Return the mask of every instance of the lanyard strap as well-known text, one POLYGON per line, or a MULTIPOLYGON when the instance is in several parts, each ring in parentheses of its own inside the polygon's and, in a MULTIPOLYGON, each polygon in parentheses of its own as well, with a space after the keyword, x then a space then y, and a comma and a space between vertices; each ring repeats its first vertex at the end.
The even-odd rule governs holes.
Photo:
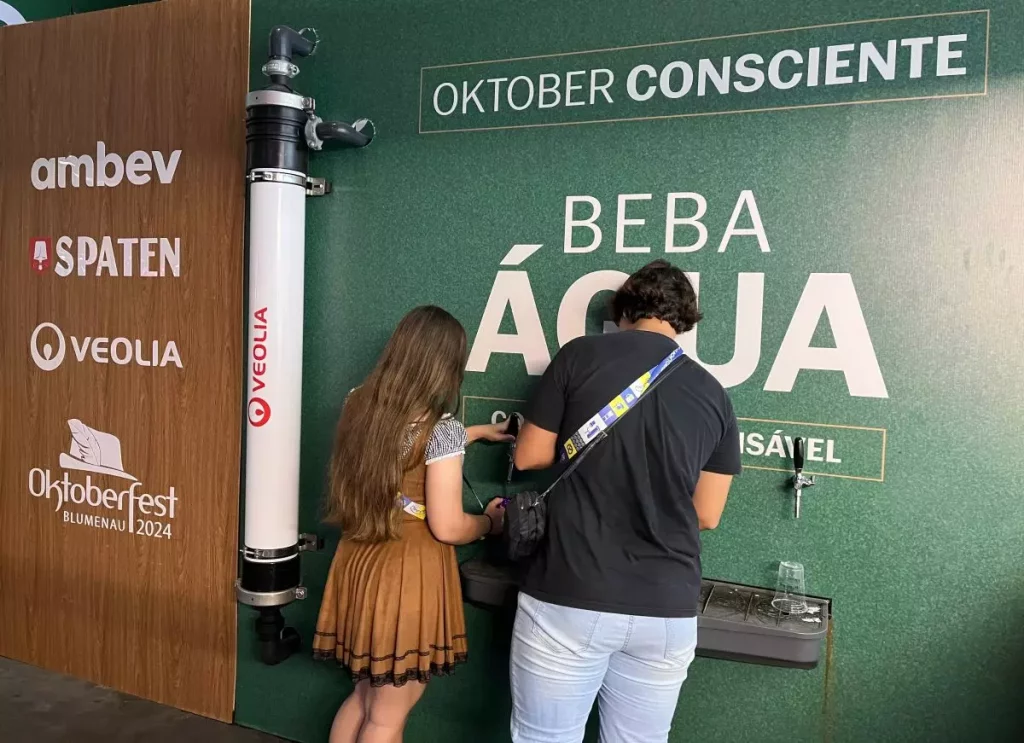
MULTIPOLYGON (((408 514, 418 519, 422 520, 426 520, 426 509, 424 504, 417 503, 404 494, 400 494, 399 501, 402 505, 402 510, 408 514)), ((480 507, 482 512, 485 510, 483 503, 465 474, 463 474, 463 481, 468 488, 480 507)))
MULTIPOLYGON (((609 430, 621 419, 624 414, 637 405, 639 401, 648 397, 655 387, 666 379, 681 365, 671 363, 683 355, 681 350, 671 352, 668 357, 634 383, 642 387, 639 394, 633 393, 633 384, 620 397, 625 398, 627 391, 633 399, 621 412, 607 421, 602 417, 603 425, 582 448, 577 449, 572 460, 544 492, 537 496, 537 500, 550 494, 559 483, 568 478, 603 438, 607 437, 609 430)), ((561 461, 569 460, 568 446, 561 461)), ((590 425, 589 421, 584 427, 590 425)))
POLYGON ((683 350, 678 347, 657 364, 638 378, 589 420, 563 444, 563 450, 560 456, 560 461, 569 461, 594 440, 614 422, 623 416, 636 405, 641 397, 669 365, 684 354, 683 350))
POLYGON ((425 505, 416 502, 404 495, 400 495, 400 501, 402 504, 402 510, 418 519, 422 520, 426 520, 426 512, 425 505))
MULTIPOLYGON (((655 382, 672 363, 684 355, 683 349, 677 347, 656 365, 639 377, 588 421, 564 443, 560 461, 571 460, 602 437, 611 426, 637 405, 640 399, 651 389, 655 382)), ((400 495, 399 499, 402 505, 402 510, 420 520, 426 520, 426 510, 424 505, 416 502, 404 495, 400 495)), ((578 461, 564 471, 541 496, 546 495, 578 465, 578 461)), ((475 491, 466 479, 471 491, 476 496, 475 491)))

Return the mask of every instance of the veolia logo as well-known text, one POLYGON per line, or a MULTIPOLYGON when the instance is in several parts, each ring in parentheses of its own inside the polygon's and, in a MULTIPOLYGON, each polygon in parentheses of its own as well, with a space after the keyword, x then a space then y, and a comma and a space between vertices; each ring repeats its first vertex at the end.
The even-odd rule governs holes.
POLYGON ((59 367, 63 361, 66 354, 66 341, 60 328, 52 323, 44 322, 36 327, 30 339, 30 352, 33 360, 38 367, 45 371, 51 371, 59 367), (51 343, 45 342, 40 348, 39 341, 40 334, 44 330, 48 330, 55 334, 57 345, 56 354, 51 343))
POLYGON ((261 427, 267 423, 271 415, 271 409, 269 404, 264 398, 254 395, 266 387, 265 376, 267 369, 267 314, 268 308, 264 307, 253 313, 253 324, 251 350, 250 398, 248 405, 248 421, 254 427, 261 427))
POLYGON ((26 19, 20 12, 7 2, 0 1, 0 26, 16 25, 26 23, 26 19))
MULTIPOLYGON (((99 337, 86 336, 80 339, 72 334, 70 338, 75 358, 80 364, 90 358, 94 363, 124 365, 133 364, 144 367, 164 367, 171 365, 183 369, 179 352, 174 341, 163 342, 155 339, 148 344, 138 339, 99 337)), ((44 322, 35 328, 30 339, 30 354, 33 361, 42 371, 52 371, 60 367, 66 356, 67 344, 63 331, 54 323, 44 322)))
POLYGON ((89 154, 39 158, 33 162, 31 170, 31 181, 34 188, 41 190, 88 187, 116 187, 125 179, 133 185, 141 186, 151 182, 154 169, 159 183, 165 185, 172 182, 180 160, 181 150, 173 150, 169 157, 158 151, 134 151, 125 158, 116 153, 108 153, 106 143, 97 141, 95 158, 89 154))
POLYGON ((257 397, 253 397, 250 401, 248 407, 248 413, 249 421, 253 427, 262 427, 269 419, 271 411, 269 405, 263 398, 257 397))

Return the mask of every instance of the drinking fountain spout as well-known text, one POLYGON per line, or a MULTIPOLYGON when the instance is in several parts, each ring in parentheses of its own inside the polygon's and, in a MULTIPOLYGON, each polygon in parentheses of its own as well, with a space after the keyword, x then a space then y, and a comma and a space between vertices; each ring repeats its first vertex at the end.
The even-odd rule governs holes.
POLYGON ((802 492, 805 488, 812 487, 815 483, 815 478, 813 475, 808 477, 803 474, 804 459, 803 444, 803 439, 800 437, 796 437, 793 442, 793 458, 794 470, 793 485, 795 496, 795 518, 800 518, 801 500, 802 492))

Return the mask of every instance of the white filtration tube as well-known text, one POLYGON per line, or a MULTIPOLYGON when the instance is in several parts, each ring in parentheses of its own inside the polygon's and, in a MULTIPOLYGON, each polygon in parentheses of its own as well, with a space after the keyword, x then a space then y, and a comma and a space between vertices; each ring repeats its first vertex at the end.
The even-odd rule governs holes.
POLYGON ((305 187, 293 184, 257 181, 250 185, 250 231, 247 390, 247 418, 244 546, 251 549, 279 549, 294 546, 298 541, 299 478, 304 288, 305 187))

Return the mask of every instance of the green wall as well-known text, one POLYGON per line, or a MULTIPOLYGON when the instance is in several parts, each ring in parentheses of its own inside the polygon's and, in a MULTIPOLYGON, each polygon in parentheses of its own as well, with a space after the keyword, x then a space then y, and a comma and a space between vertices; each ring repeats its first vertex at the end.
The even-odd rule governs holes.
POLYGON ((5 4, 17 10, 26 21, 31 22, 75 14, 155 1, 157 0, 3 0, 5 4))
MULTIPOLYGON (((1024 486, 1018 448, 1024 362, 1024 5, 1019 0, 991 0, 988 13, 826 27, 848 21, 976 9, 956 0, 254 0, 253 85, 258 86, 268 29, 278 23, 316 27, 323 41, 317 56, 301 64, 300 90, 315 97, 324 118, 373 117, 379 139, 365 152, 320 153, 313 173, 334 179, 333 196, 308 202, 302 528, 328 533, 328 549, 303 558, 310 597, 288 608, 288 617, 309 639, 337 535, 318 526, 317 512, 336 417, 345 392, 367 372, 394 324, 414 304, 439 303, 458 315, 475 341, 473 368, 481 368, 484 341, 479 331, 493 289, 514 296, 500 327, 535 359, 556 351, 562 295, 584 274, 631 270, 664 253, 667 193, 696 192, 706 199, 707 246, 668 257, 698 274, 705 319, 695 353, 729 383, 743 423, 747 471, 736 483, 720 529, 703 538, 707 576, 766 585, 781 558, 805 563, 812 592, 835 598, 834 647, 827 663, 811 673, 697 659, 679 702, 673 741, 997 741, 1019 739, 1024 668, 1024 486), (904 55, 896 81, 626 103, 617 88, 615 105, 445 116, 430 113, 432 89, 447 79, 613 68, 620 83, 633 65, 964 32, 964 75, 937 78, 927 55, 921 79, 908 77, 904 55), (796 521, 786 486, 786 459, 766 450, 775 431, 821 439, 820 478, 796 521), (568 195, 599 199, 603 240, 592 253, 563 252, 565 202, 568 195), (806 27, 822 27, 781 34, 448 69, 456 64, 806 27), (752 191, 769 250, 742 233, 718 248, 742 191, 752 191), (615 252, 617 195, 652 194, 651 200, 628 202, 628 215, 647 223, 625 228, 625 245, 651 246, 650 254, 615 252), (514 243, 544 246, 518 266, 499 265, 514 243), (771 108, 763 112, 677 117, 680 114, 771 108)), ((432 684, 413 715, 406 740, 507 741, 509 620, 467 606, 472 661, 453 677, 432 684)), ((254 651, 250 611, 240 611, 237 721, 302 741, 324 741, 331 717, 350 687, 344 673, 309 659, 307 653, 275 668, 260 666, 254 651)), ((484 371, 470 371, 464 389, 467 421, 486 419, 532 386, 522 354, 494 353, 484 371)), ((563 333, 586 324, 600 333, 602 296, 565 301, 563 333)), ((471 451, 468 463, 481 492, 496 492, 501 452, 471 451)), ((696 228, 679 227, 676 245, 695 239, 696 228)), ((677 215, 693 215, 694 201, 679 201, 677 215)), ((749 204, 740 211, 739 228, 752 225, 749 204)), ((591 233, 579 229, 574 245, 587 245, 591 233)))

